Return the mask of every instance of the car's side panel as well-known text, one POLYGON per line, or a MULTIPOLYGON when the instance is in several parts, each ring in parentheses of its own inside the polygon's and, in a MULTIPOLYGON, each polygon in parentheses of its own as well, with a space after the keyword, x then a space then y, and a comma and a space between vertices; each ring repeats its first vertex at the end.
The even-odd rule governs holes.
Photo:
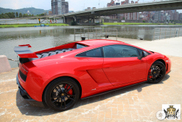
POLYGON ((110 83, 104 72, 102 68, 100 69, 90 69, 86 71, 89 73, 89 74, 95 81, 96 82, 100 85, 102 84, 109 83, 110 85, 110 83))
POLYGON ((143 80, 146 78, 146 65, 145 60, 140 60, 136 57, 123 57, 121 58, 106 58, 104 59, 104 63, 103 67, 104 71, 112 84, 115 85, 124 85, 133 82, 135 82, 143 80))
POLYGON ((100 86, 106 87, 111 84, 107 79, 104 73, 103 72, 100 76, 106 81, 103 81, 96 76, 97 75, 102 71, 103 62, 103 58, 86 58, 82 57, 84 58, 69 58, 57 60, 53 61, 54 60, 50 60, 46 62, 40 62, 35 63, 35 66, 34 68, 30 69, 27 78, 26 84, 23 84, 23 86, 31 96, 34 100, 41 101, 43 92, 47 85, 53 80, 59 77, 63 77, 66 76, 75 78, 80 84, 82 88, 82 97, 88 96, 88 95, 97 93, 101 90, 99 90, 100 86), (44 63, 45 66, 37 67, 36 66, 40 66, 40 64, 38 63, 44 63))

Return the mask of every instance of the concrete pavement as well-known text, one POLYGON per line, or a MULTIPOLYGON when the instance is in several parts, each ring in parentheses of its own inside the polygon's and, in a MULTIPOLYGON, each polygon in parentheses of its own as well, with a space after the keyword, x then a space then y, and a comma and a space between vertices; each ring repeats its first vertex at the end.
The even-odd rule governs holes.
MULTIPOLYGON (((152 50, 160 52, 160 51, 164 51, 167 56, 171 59, 172 63, 172 71, 167 75, 165 77, 161 83, 157 84, 148 84, 146 83, 138 85, 125 89, 114 92, 100 96, 79 101, 74 107, 74 108, 67 111, 61 112, 56 112, 48 108, 42 107, 36 104, 32 105, 26 101, 19 95, 18 90, 15 79, 16 75, 18 71, 18 67, 11 70, 13 71, 2 73, 0 75, 0 121, 3 122, 27 121, 40 122, 44 121, 45 122, 57 121, 68 122, 77 122, 75 121, 84 122, 146 122, 156 122, 160 121, 156 117, 156 113, 162 110, 162 104, 181 104, 182 107, 182 96, 181 98, 182 90, 182 56, 180 51, 179 54, 171 54, 167 49, 180 50, 179 46, 181 42, 175 47, 170 46, 173 44, 169 39, 169 43, 167 47, 159 45, 159 43, 166 42, 165 40, 147 41, 148 42, 142 41, 137 42, 126 38, 126 42, 148 49, 149 46, 152 50), (159 50, 155 47, 161 48, 159 50), (155 48, 158 50, 154 50, 155 48), (175 56, 179 55, 179 57, 175 56)), ((175 41, 176 44, 179 41, 175 41)))
MULTIPOLYGON (((170 38, 158 40, 151 41, 141 40, 133 39, 119 38, 118 37, 117 40, 125 42, 131 44, 138 46, 145 49, 157 52, 159 52, 166 55, 175 56, 182 57, 182 37, 178 37, 174 38, 170 38)), ((112 37, 109 37, 109 39, 112 39, 116 40, 116 38, 112 37)))

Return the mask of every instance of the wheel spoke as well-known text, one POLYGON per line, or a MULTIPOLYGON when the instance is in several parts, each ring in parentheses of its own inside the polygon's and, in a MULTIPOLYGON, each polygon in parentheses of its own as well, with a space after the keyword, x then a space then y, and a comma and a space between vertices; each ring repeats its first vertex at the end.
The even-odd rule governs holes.
POLYGON ((58 85, 59 90, 61 91, 61 87, 58 85))
POLYGON ((70 86, 70 87, 67 91, 66 89, 66 93, 70 91, 72 88, 72 86, 70 86))
POLYGON ((164 67, 160 68, 160 71, 163 71, 164 69, 164 67))
POLYGON ((154 77, 153 82, 156 82, 156 78, 155 79, 154 77))
POLYGON ((60 92, 58 91, 61 91, 56 87, 55 86, 56 91, 60 92))
POLYGON ((61 108, 63 106, 62 103, 62 98, 61 101, 61 108))
POLYGON ((75 101, 73 98, 69 97, 67 98, 73 101, 75 101))
POLYGON ((60 98, 58 97, 57 96, 56 100, 52 101, 53 103, 58 102, 56 101, 60 98))
POLYGON ((65 89, 66 90, 67 90, 69 85, 67 85, 65 89))
POLYGON ((64 96, 64 105, 66 108, 66 103, 65 98, 64 96))
POLYGON ((159 74, 158 78, 159 76, 159 79, 162 75, 163 74, 159 74))
POLYGON ((72 95, 68 94, 67 96, 71 97, 75 97, 75 95, 72 95))

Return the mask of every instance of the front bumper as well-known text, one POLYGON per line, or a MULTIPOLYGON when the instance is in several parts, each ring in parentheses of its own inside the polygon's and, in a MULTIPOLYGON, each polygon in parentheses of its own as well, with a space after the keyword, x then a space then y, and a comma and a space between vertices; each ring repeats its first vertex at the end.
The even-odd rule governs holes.
POLYGON ((167 71, 166 69, 166 74, 170 73, 171 71, 171 62, 169 58, 167 63, 166 61, 167 66, 166 67, 167 71))

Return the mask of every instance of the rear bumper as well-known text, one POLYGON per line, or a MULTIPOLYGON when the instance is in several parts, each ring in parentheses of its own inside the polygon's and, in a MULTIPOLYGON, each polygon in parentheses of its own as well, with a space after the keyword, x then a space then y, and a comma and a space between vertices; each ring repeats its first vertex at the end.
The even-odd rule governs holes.
POLYGON ((41 107, 45 107, 46 105, 42 102, 37 101, 31 98, 24 88, 23 88, 19 82, 18 76, 17 74, 16 80, 19 90, 20 95, 33 106, 41 107))
POLYGON ((30 97, 24 88, 20 85, 18 77, 18 76, 17 74, 16 80, 19 90, 20 95, 25 99, 29 101, 36 101, 30 97))

